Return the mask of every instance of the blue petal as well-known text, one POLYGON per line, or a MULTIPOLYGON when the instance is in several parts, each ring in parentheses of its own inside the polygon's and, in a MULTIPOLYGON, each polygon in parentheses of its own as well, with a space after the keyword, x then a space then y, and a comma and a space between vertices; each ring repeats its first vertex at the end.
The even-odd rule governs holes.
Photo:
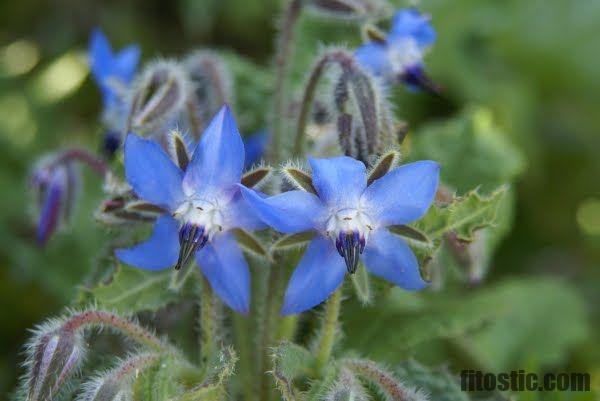
POLYGON ((152 235, 147 241, 127 249, 122 248, 115 251, 115 254, 120 261, 129 265, 148 270, 161 270, 175 265, 177 261, 179 252, 179 242, 178 235, 179 225, 177 221, 170 216, 166 214, 157 219, 152 235))
POLYGON ((294 271, 287 288, 281 313, 285 315, 300 313, 317 305, 329 297, 341 284, 346 271, 346 267, 343 259, 337 252, 329 239, 319 236, 310 243, 299 264, 294 271))
POLYGON ((46 187, 42 209, 40 213, 37 231, 37 240, 39 245, 45 245, 49 238, 57 228, 60 217, 61 210, 61 201, 64 201, 63 197, 65 194, 65 184, 67 179, 65 169, 61 168, 57 168, 52 175, 52 176, 46 187))
POLYGON ((224 233, 215 237, 212 242, 196 253, 196 260, 201 270, 210 283, 213 290, 227 305, 237 312, 244 314, 249 313, 250 301, 250 277, 249 268, 237 243, 231 233, 224 233))
POLYGON ((129 84, 132 80, 135 74, 140 57, 140 48, 136 45, 131 45, 120 51, 116 57, 114 69, 115 73, 114 75, 118 78, 125 84, 129 84))
POLYGON ((245 164, 244 169, 248 169, 262 158, 269 140, 269 136, 266 132, 262 131, 253 135, 249 137, 244 139, 245 155, 245 164))
POLYGON ((407 37, 413 37, 421 49, 431 46, 435 42, 436 38, 435 30, 430 23, 428 16, 421 14, 418 10, 412 9, 398 11, 393 18, 392 22, 392 26, 388 40, 391 42, 407 37))
POLYGON ((433 201, 439 181, 439 164, 432 161, 419 161, 398 167, 372 183, 364 192, 361 201, 367 213, 379 227, 397 224, 407 224, 423 216, 433 201))
POLYGON ((328 205, 337 207, 341 206, 350 205, 355 206, 366 187, 366 167, 362 162, 347 156, 322 159, 309 159, 312 170, 312 176, 313 184, 321 200, 328 205))
POLYGON ((125 160, 125 174, 128 182, 139 197, 153 204, 173 210, 178 206, 184 196, 182 189, 182 181, 183 173, 156 142, 150 141, 133 134, 129 134, 125 142, 125 160))
POLYGON ((111 47, 106 37, 101 30, 97 29, 93 31, 90 41, 89 48, 90 67, 93 77, 100 88, 104 96, 105 102, 109 102, 114 96, 113 92, 107 82, 107 80, 113 73, 114 58, 111 47))
POLYGON ((362 67, 370 71, 377 76, 385 76, 389 74, 392 69, 389 63, 386 45, 382 43, 370 42, 359 47, 355 52, 355 58, 362 67))
POLYGON ((208 127, 204 132, 195 150, 186 172, 184 180, 184 185, 186 192, 197 192, 215 189, 227 189, 239 183, 244 165, 244 146, 235 121, 229 107, 224 105, 210 123, 208 127))
POLYGON ((308 230, 319 229, 324 222, 325 214, 326 210, 322 202, 313 194, 300 190, 285 192, 281 194, 269 197, 262 197, 256 192, 240 185, 243 196, 254 212, 261 220, 278 231, 285 233, 295 233, 308 230))
POLYGON ((226 230, 233 228, 240 228, 251 231, 264 229, 268 226, 262 221, 243 197, 240 191, 238 191, 230 203, 226 208, 224 212, 224 221, 223 225, 226 230))
POLYGON ((382 229, 374 231, 370 237, 364 255, 364 260, 366 268, 373 274, 389 281, 406 290, 418 290, 423 288, 428 284, 421 277, 417 260, 412 251, 404 240, 382 229))

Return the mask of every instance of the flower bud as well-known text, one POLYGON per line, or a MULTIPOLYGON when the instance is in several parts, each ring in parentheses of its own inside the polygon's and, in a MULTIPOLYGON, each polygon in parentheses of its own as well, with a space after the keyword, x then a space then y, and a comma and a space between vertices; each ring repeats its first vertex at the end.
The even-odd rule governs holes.
POLYGON ((194 110, 189 110, 193 118, 200 122, 208 122, 220 107, 225 103, 233 103, 233 80, 228 67, 221 57, 215 52, 203 50, 204 51, 196 51, 187 56, 183 65, 192 83, 193 87, 194 110))
POLYGON ((337 380, 325 398, 328 401, 365 401, 369 399, 362 385, 348 369, 342 368, 337 380))
POLYGON ((55 399, 62 390, 68 379, 75 374, 85 355, 85 347, 80 334, 62 328, 54 329, 47 327, 42 327, 28 348, 30 355, 27 364, 29 366, 26 384, 29 401, 43 401, 55 399))
POLYGON ((83 391, 77 398, 78 401, 121 401, 131 399, 132 387, 132 381, 142 370, 146 369, 156 363, 159 358, 157 354, 142 354, 138 355, 134 355, 124 360, 115 368, 102 373, 82 386, 83 391))
POLYGON ((101 376, 87 383, 83 387, 83 393, 78 397, 78 401, 118 401, 130 399, 128 396, 129 389, 124 386, 110 374, 101 376))
POLYGON ((41 245, 45 245, 52 234, 62 225, 67 223, 72 214, 79 188, 79 177, 74 164, 62 160, 60 156, 53 156, 42 159, 34 169, 30 179, 30 184, 34 194, 35 202, 35 217, 37 221, 37 242, 41 245))
POLYGON ((178 63, 171 61, 159 61, 148 66, 142 73, 140 78, 134 85, 128 128, 146 132, 159 127, 170 120, 177 118, 180 112, 184 110, 185 105, 190 89, 190 85, 187 74, 178 63))

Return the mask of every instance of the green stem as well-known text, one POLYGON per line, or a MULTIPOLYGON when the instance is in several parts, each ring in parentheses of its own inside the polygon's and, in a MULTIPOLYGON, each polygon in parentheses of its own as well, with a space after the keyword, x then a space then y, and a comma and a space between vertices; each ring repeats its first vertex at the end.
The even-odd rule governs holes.
POLYGON ((218 323, 216 318, 218 305, 215 296, 208 280, 203 276, 200 298, 200 343, 201 361, 204 365, 208 363, 214 355, 216 348, 217 337, 216 334, 218 323))
POLYGON ((289 315, 291 316, 286 316, 280 319, 280 323, 277 332, 276 338, 276 342, 278 343, 285 340, 293 341, 296 331, 298 324, 298 315, 289 315))
POLYGON ((270 375, 266 375, 270 362, 270 348, 273 344, 274 334, 275 328, 279 319, 278 306, 279 308, 278 295, 278 291, 280 287, 281 275, 280 263, 274 263, 270 266, 267 284, 267 293, 265 303, 265 307, 263 319, 262 338, 260 343, 262 360, 261 367, 261 392, 262 394, 261 401, 269 401, 272 388, 270 375))
POLYGON ((306 83, 301 103, 301 108, 297 118, 295 137, 294 141, 293 156, 298 156, 302 155, 304 146, 304 135, 308 119, 318 84, 327 66, 333 62, 337 63, 343 68, 348 68, 353 62, 353 56, 344 50, 333 50, 325 53, 318 59, 312 70, 306 83))
POLYGON ((325 307, 325 314, 323 320, 319 341, 316 350, 316 363, 319 370, 323 369, 329 361, 335 341, 335 339, 341 307, 342 295, 342 287, 340 286, 331 296, 327 301, 325 307))
POLYGON ((292 52, 292 47, 295 31, 295 26, 301 11, 303 0, 290 0, 285 10, 282 22, 280 34, 276 45, 275 66, 276 69, 275 86, 273 98, 273 105, 272 128, 273 132, 272 153, 272 162, 279 163, 281 156, 281 140, 284 130, 284 119, 288 112, 288 103, 286 79, 292 52))

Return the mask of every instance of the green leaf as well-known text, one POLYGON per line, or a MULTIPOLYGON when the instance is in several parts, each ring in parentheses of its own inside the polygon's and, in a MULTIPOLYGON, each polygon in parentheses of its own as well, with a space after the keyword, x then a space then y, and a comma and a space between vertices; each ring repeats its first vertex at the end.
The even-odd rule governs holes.
POLYGON ((292 401, 298 399, 298 393, 293 384, 294 379, 307 374, 313 369, 315 361, 314 356, 305 348, 296 344, 290 343, 286 341, 274 348, 272 358, 273 368, 271 372, 277 387, 285 401, 292 401))
POLYGON ((479 186, 482 193, 487 193, 502 185, 511 181, 525 169, 525 159, 517 148, 507 140, 506 135, 493 123, 491 113, 487 108, 472 108, 465 111, 457 117, 450 121, 428 125, 412 137, 412 144, 410 156, 412 160, 430 159, 439 162, 442 167, 440 172, 442 182, 455 188, 459 194, 463 194, 479 186))
POLYGON ((117 264, 115 271, 109 282, 87 290, 93 297, 98 307, 126 314, 131 314, 147 310, 153 311, 177 299, 177 293, 169 290, 169 284, 171 279, 170 270, 159 272, 151 272, 140 269, 133 268, 126 265, 117 264))
POLYGON ((173 360, 174 356, 165 356, 160 362, 136 375, 132 386, 133 392, 133 401, 163 401, 173 398, 177 393, 181 392, 181 387, 178 378, 173 375, 178 371, 175 366, 177 362, 173 360))
POLYGON ((570 349, 585 339, 589 331, 587 322, 585 301, 575 288, 562 280, 547 278, 546 279, 513 280, 506 282, 487 295, 491 302, 495 302, 502 311, 503 318, 495 320, 483 330, 474 334, 466 343, 484 364, 500 371, 507 370, 516 366, 524 366, 527 361, 533 359, 538 367, 553 366, 563 363, 570 349))
POLYGON ((471 191, 464 196, 457 198, 448 206, 438 206, 434 205, 425 216, 414 224, 415 228, 426 235, 430 240, 434 241, 439 239, 445 234, 449 232, 455 233, 460 240, 467 241, 472 241, 474 232, 478 229, 494 224, 498 207, 506 191, 506 187, 501 187, 488 196, 482 196, 476 191, 471 191))
POLYGON ((420 345, 430 348, 434 341, 450 342, 461 347, 461 353, 485 369, 504 370, 524 365, 526 358, 535 357, 540 365, 550 365, 560 363, 570 348, 584 340, 588 331, 583 298, 564 281, 537 277, 505 281, 491 287, 483 288, 467 293, 426 293, 414 294, 395 289, 390 292, 389 296, 375 307, 357 308, 346 308, 344 327, 352 328, 352 335, 345 337, 346 345, 377 359, 396 363, 400 359, 409 355, 420 345), (369 325, 364 324, 364 316, 369 315, 369 325))

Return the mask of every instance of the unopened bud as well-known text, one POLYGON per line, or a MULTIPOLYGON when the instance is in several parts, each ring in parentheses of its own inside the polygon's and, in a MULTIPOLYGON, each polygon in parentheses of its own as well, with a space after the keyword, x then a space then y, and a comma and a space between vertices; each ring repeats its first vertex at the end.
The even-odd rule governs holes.
POLYGON ((211 118, 222 105, 227 102, 233 103, 233 80, 226 64, 220 56, 215 52, 203 50, 191 53, 185 60, 183 64, 186 71, 193 85, 193 93, 195 109, 193 110, 197 119, 202 122, 210 121, 211 118))
POLYGON ((184 110, 190 89, 190 84, 186 72, 178 63, 171 61, 159 61, 148 66, 142 73, 140 78, 134 85, 131 110, 129 118, 128 128, 143 131, 148 131, 159 127, 170 120, 178 117, 179 113, 184 110))
POLYGON ((60 155, 43 158, 35 167, 30 179, 30 184, 34 194, 35 204, 35 217, 37 221, 37 242, 41 245, 45 245, 50 237, 57 229, 66 224, 71 216, 79 189, 79 177, 74 165, 66 161, 61 161, 60 155))
POLYGON ((132 380, 140 371, 153 365, 159 358, 157 354, 141 354, 128 358, 121 362, 119 366, 111 370, 104 372, 82 386, 83 390, 77 399, 79 401, 122 401, 131 399, 132 387, 132 380))
POLYGON ((29 347, 30 356, 28 361, 29 369, 26 383, 27 387, 28 401, 47 401, 55 399, 61 392, 67 381, 74 375, 85 356, 85 347, 80 334, 62 328, 46 330, 42 328, 29 347))

